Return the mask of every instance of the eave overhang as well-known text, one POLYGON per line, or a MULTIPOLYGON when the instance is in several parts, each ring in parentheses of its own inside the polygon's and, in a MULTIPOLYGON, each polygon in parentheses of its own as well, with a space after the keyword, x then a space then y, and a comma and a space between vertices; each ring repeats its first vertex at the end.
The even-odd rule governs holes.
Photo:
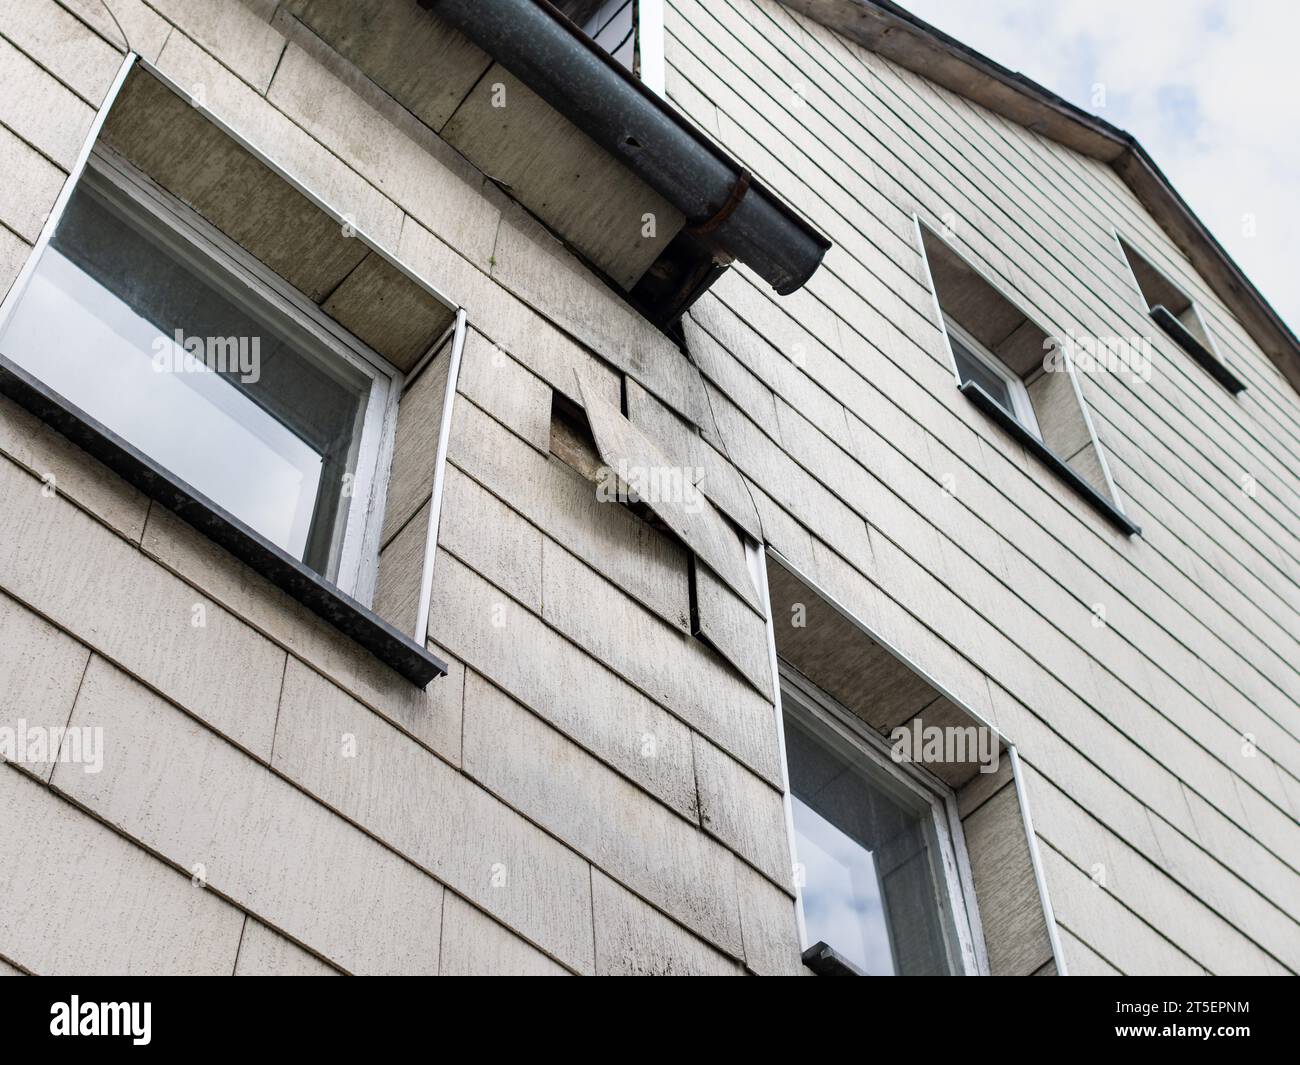
POLYGON ((1134 136, 1066 101, 1043 86, 991 60, 888 0, 779 0, 784 6, 807 16, 893 62, 1054 141, 1111 166, 1290 383, 1300 393, 1300 340, 1195 214, 1134 136))

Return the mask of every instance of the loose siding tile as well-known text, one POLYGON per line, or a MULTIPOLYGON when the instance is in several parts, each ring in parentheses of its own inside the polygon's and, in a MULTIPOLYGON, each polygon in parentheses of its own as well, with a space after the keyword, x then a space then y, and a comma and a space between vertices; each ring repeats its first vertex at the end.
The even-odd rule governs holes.
POLYGON ((701 835, 698 830, 581 750, 507 696, 471 678, 466 704, 465 763, 467 772, 568 843, 610 874, 732 956, 739 956, 741 941, 735 894, 735 862, 730 853, 701 835))
POLYGON ((234 966, 244 914, 212 893, 193 886, 188 876, 172 869, 10 766, 0 768, 0 887, 0 952, 36 975, 228 975, 234 966))
POLYGON ((451 892, 446 892, 442 920, 442 948, 440 976, 551 976, 570 975, 564 968, 482 912, 451 892))
POLYGON ((184 869, 199 870, 213 888, 350 972, 384 974, 436 974, 442 886, 117 670, 97 659, 88 672, 71 721, 74 726, 104 728, 105 771, 93 776, 69 766, 57 766, 52 784, 139 842, 184 869))
MULTIPOLYGON (((274 764, 281 772, 519 933, 579 971, 590 972, 592 963, 589 872, 586 863, 468 779, 396 731, 345 694, 315 674, 291 662, 279 719, 274 764)), ((439 914, 425 912, 412 916, 439 922, 439 914)))
POLYGON ((431 635, 469 665, 587 749, 691 820, 696 820, 694 769, 689 729, 589 655, 513 601, 450 554, 442 554, 437 565, 431 613, 431 635), (605 711, 617 706, 618 714, 605 711))
POLYGON ((627 403, 629 420, 653 439, 660 441, 667 453, 684 457, 687 468, 691 470, 693 482, 698 475, 698 488, 721 510, 755 540, 762 538, 754 503, 740 475, 730 461, 691 425, 660 402, 632 379, 627 381, 627 403))
POLYGON ((762 609, 740 539, 711 503, 697 493, 687 494, 684 485, 674 490, 673 477, 684 480, 689 472, 676 457, 667 455, 657 442, 636 427, 616 408, 608 404, 583 384, 583 399, 589 423, 601 458, 615 471, 625 471, 627 476, 647 478, 657 476, 668 479, 666 485, 643 500, 685 544, 743 599, 761 613, 762 609))
POLYGON ((586 267, 522 209, 514 205, 503 217, 494 255, 493 278, 555 324, 597 352, 610 364, 631 376, 693 424, 709 426, 708 410, 698 371, 663 333, 595 278, 586 267))
POLYGON ((41 483, 7 461, 0 462, 0 493, 8 502, 1 519, 5 533, 0 538, 0 586, 117 663, 254 753, 268 757, 285 652, 67 502, 42 493, 41 483), (75 566, 68 551, 75 545, 75 566))
POLYGON ((279 934, 252 918, 248 918, 240 942, 239 952, 234 971, 235 976, 337 976, 339 972, 279 934))
POLYGON ((593 869, 593 902, 596 942, 596 975, 645 976, 734 976, 743 974, 742 965, 724 955, 637 897, 600 871, 593 869))
POLYGON ((600 503, 591 484, 557 458, 543 458, 469 402, 457 403, 449 455, 457 466, 529 520, 673 626, 685 632, 689 629, 688 557, 678 542, 659 532, 619 503, 600 503))

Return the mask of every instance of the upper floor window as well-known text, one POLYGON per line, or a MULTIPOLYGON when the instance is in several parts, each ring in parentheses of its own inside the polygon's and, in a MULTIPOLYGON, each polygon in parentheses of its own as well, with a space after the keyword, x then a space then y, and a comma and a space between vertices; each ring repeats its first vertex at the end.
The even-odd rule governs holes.
POLYGON ((0 336, 0 353, 101 425, 260 535, 347 592, 355 589, 364 560, 362 546, 374 492, 393 387, 382 362, 221 235, 125 162, 97 152, 81 179, 0 336))
POLYGON ((952 355, 961 383, 973 382, 980 386, 999 406, 1037 436, 1041 435, 1031 399, 1025 383, 980 342, 950 317, 945 314, 944 319, 952 355))
MULTIPOLYGON (((1077 335, 1068 331, 1066 337, 1050 335, 957 250, 956 244, 917 219, 918 244, 929 279, 956 381, 963 395, 1039 459, 1114 526, 1130 536, 1141 530, 1124 515, 1078 381, 1071 351, 1077 335)), ((1148 361, 1126 347, 1112 360, 1097 361, 1090 369, 1150 375, 1148 361)), ((1099 350, 1105 338, 1093 338, 1093 350, 1099 350)))
POLYGON ((1116 236, 1145 309, 1152 319, 1189 355, 1234 395, 1244 390, 1245 386, 1228 367, 1199 306, 1186 292, 1128 242, 1116 236))
POLYGON ((853 723, 853 715, 804 680, 787 671, 782 684, 782 709, 797 862, 801 868, 800 902, 807 946, 821 943, 866 975, 950 975, 976 971, 974 959, 962 944, 970 941, 950 826, 955 823, 943 792, 885 756, 853 723))

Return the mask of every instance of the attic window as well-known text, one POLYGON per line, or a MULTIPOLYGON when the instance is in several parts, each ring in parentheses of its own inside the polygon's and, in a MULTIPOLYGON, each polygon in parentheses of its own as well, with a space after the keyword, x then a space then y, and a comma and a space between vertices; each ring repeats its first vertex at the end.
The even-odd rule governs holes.
POLYGON ((1246 386, 1224 363, 1216 342, 1196 302, 1128 242, 1117 237, 1135 284, 1150 317, 1204 369, 1234 395, 1244 391, 1246 386))
POLYGON ((917 219, 918 237, 929 273, 957 384, 963 395, 1022 444, 1113 525, 1130 536, 1139 531, 1118 506, 1114 489, 1069 360, 1050 358, 1057 342, 953 250, 952 246, 917 219))

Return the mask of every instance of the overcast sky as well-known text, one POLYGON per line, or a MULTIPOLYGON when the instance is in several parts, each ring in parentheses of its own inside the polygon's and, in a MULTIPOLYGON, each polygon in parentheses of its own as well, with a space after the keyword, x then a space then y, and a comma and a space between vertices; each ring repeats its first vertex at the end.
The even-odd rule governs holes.
POLYGON ((1079 106, 1134 134, 1191 206, 1295 332, 1300 333, 1300 71, 1300 1, 1281 0, 899 0, 916 15, 1009 68, 1021 72, 1079 106), (1256 218, 1256 235, 1248 236, 1242 219, 1249 214, 1256 218), (1105 86, 1105 107, 1094 105, 1094 86, 1105 86))

